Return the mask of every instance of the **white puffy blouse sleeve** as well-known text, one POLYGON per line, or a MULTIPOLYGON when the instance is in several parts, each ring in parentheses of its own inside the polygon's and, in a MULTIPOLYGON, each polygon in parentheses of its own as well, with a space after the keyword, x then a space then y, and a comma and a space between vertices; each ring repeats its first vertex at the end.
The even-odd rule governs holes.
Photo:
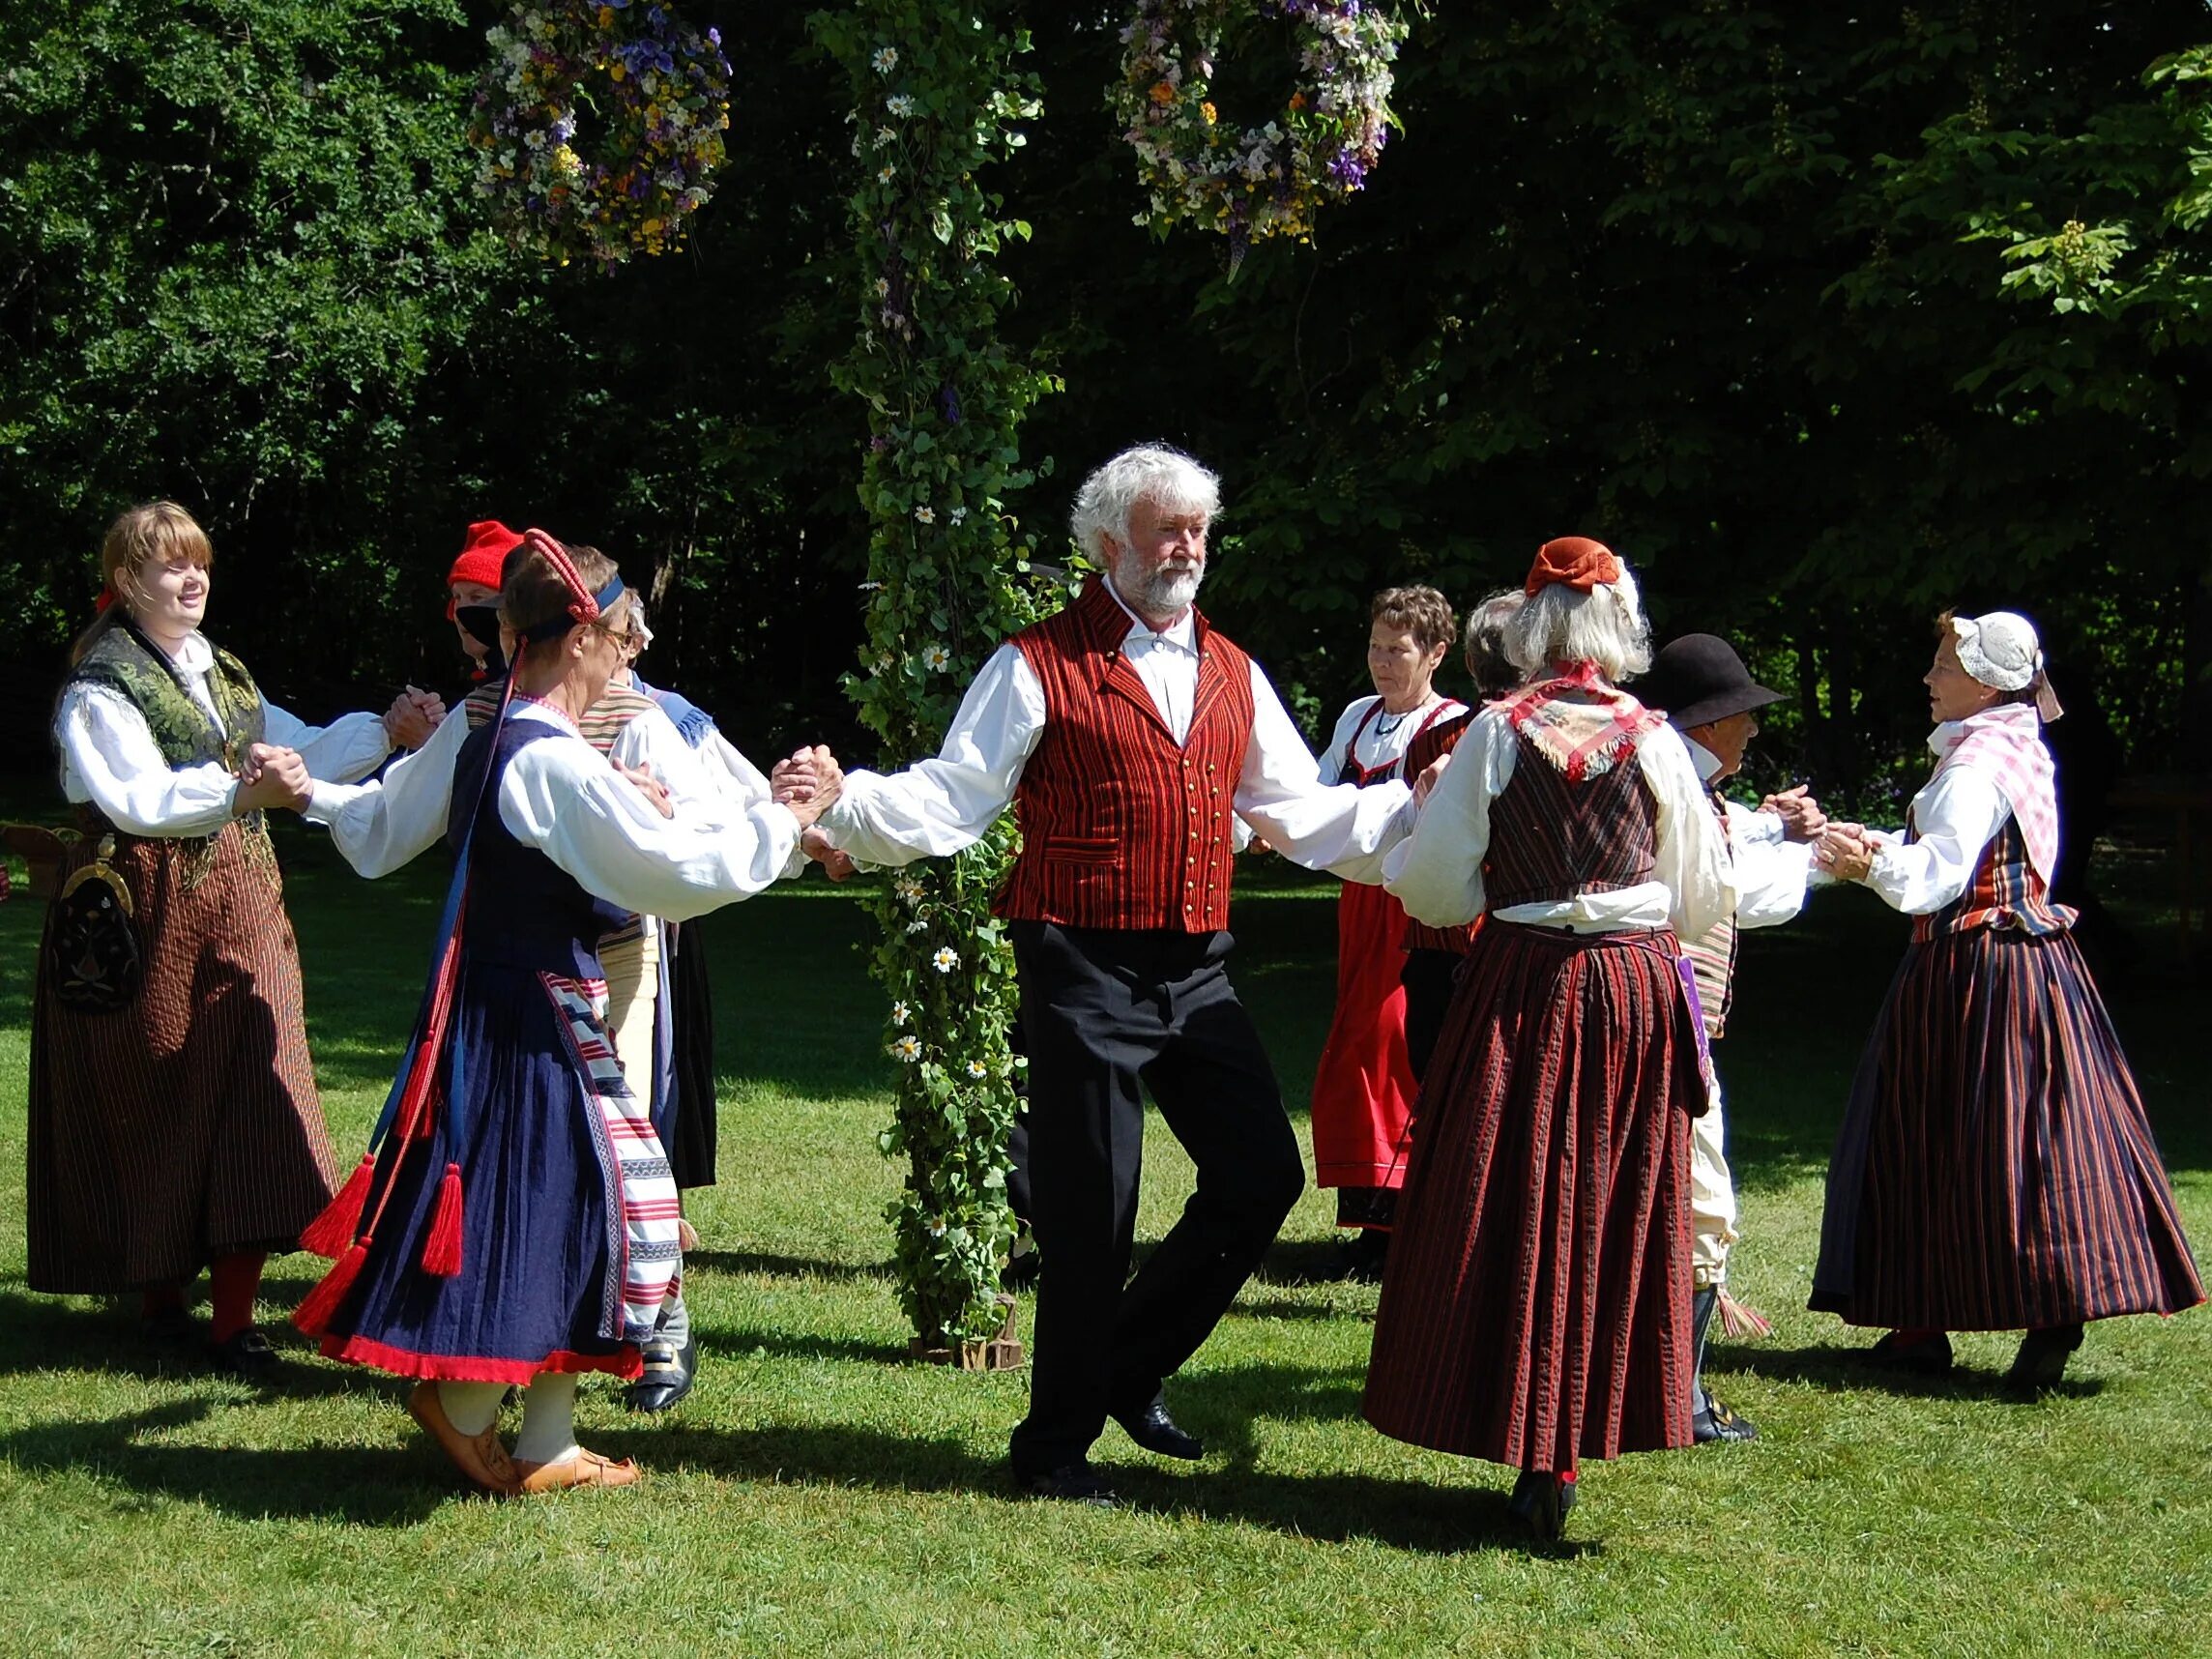
POLYGON ((1654 879, 1665 885, 1671 896, 1671 918, 1679 938, 1695 940, 1734 913, 1735 884, 1723 833, 1684 742, 1672 726, 1663 724, 1642 736, 1636 752, 1656 804, 1654 879))
POLYGON ((888 776, 859 769, 846 773, 840 798, 819 822, 832 845, 867 864, 900 866, 921 858, 954 854, 979 839, 1012 800, 1026 764, 1042 737, 1047 713, 1043 685, 1015 646, 1002 645, 984 664, 958 710, 938 754, 888 776))
POLYGON ((345 714, 324 727, 312 727, 263 698, 264 742, 299 752, 311 777, 347 785, 372 773, 394 747, 380 716, 364 711, 345 714))
POLYGON ((304 817, 328 829, 340 855, 364 878, 375 879, 397 870, 437 843, 447 831, 454 767, 470 728, 464 710, 451 711, 422 748, 399 757, 378 780, 356 784, 314 782, 304 817))
POLYGON ((721 827, 663 816, 581 738, 566 733, 523 745, 507 765, 497 789, 501 822, 520 841, 542 852, 594 895, 632 913, 682 922, 766 889, 784 870, 797 844, 800 825, 787 808, 771 801, 758 804, 721 827))
POLYGON ((1437 927, 1459 926, 1482 915, 1487 905, 1481 871, 1491 832, 1491 803, 1512 778, 1517 751, 1512 730, 1501 713, 1486 710, 1470 724, 1441 776, 1419 809, 1412 834, 1383 861, 1387 887, 1415 920, 1437 927))
POLYGON ((1763 819, 1778 822, 1773 814, 1752 811, 1730 801, 1731 859, 1736 888, 1735 918, 1738 928, 1749 929, 1777 925, 1792 919, 1803 908, 1813 869, 1811 844, 1764 834, 1763 819))
POLYGON ((1304 867, 1327 870, 1348 880, 1376 885, 1383 881, 1383 856, 1407 835, 1412 820, 1410 787, 1397 779, 1364 788, 1324 782, 1318 764, 1263 671, 1254 663, 1250 671, 1255 716, 1235 796, 1235 810, 1280 853, 1304 867))
POLYGON ((1970 767, 1955 765, 1939 769, 1914 799, 1911 807, 1914 840, 1884 838, 1877 847, 1865 884, 1903 915, 1929 915, 1958 900, 1970 884, 1984 850, 2011 815, 2011 808, 1994 779, 1970 767))
POLYGON ((163 757, 143 715, 128 698, 106 686, 80 682, 66 690, 54 718, 54 735, 61 757, 64 793, 71 801, 89 802, 120 830, 143 837, 195 837, 215 833, 233 816, 238 781, 219 761, 172 769, 163 757))

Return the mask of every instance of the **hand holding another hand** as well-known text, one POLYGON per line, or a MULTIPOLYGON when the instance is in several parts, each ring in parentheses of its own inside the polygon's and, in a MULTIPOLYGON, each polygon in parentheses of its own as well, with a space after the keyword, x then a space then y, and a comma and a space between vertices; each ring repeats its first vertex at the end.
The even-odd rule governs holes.
POLYGON ((446 713, 442 698, 435 694, 408 684, 381 718, 386 732, 394 746, 410 749, 420 748, 435 731, 446 713))
POLYGON ((279 808, 297 810, 306 807, 312 781, 302 757, 293 749, 263 743, 252 744, 239 772, 240 785, 234 798, 234 811, 240 814, 279 808))
POLYGON ((1817 800, 1808 794, 1808 786, 1799 785, 1779 794, 1766 796, 1758 810, 1774 813, 1783 820, 1785 839, 1797 842, 1813 842, 1828 827, 1828 819, 1817 800))
POLYGON ((843 773, 830 751, 825 745, 797 749, 792 756, 776 764, 771 774, 771 798, 791 810, 803 828, 811 826, 834 802, 842 787, 843 773))
POLYGON ((1863 882, 1870 873, 1876 848, 1867 838, 1863 826, 1830 824, 1823 830, 1815 852, 1816 861, 1839 881, 1863 882))
POLYGON ((643 795, 649 803, 664 818, 673 818, 674 808, 668 790, 653 773, 650 764, 645 764, 633 769, 616 761, 615 770, 643 795))
POLYGON ((851 877, 859 867, 850 856, 830 843, 828 836, 819 827, 810 826, 801 832, 800 847, 806 858, 821 864, 830 881, 841 882, 851 877))

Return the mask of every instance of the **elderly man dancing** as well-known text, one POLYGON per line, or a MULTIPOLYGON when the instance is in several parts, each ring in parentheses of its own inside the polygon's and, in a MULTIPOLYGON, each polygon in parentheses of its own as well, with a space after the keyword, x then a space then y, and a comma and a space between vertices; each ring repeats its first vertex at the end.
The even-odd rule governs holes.
POLYGON ((1294 860, 1353 879, 1380 880, 1380 855, 1402 835, 1407 785, 1327 785, 1264 673, 1194 609, 1219 493, 1215 476, 1175 450, 1140 446, 1116 455, 1083 483, 1072 529, 1098 570, 1070 607, 1003 645, 973 684, 938 756, 889 777, 855 771, 822 827, 831 843, 863 860, 894 865, 968 846, 1013 801, 1024 848, 996 905, 1016 946, 1030 1069, 1034 1227, 1044 1265, 1037 1298, 1030 1413, 1011 1436, 1013 1474, 1035 1495, 1111 1504, 1114 1493, 1087 1459, 1109 1415, 1150 1451, 1195 1459, 1204 1449, 1168 1416, 1160 1388, 1211 1332, 1302 1190, 1303 1168, 1269 1062, 1226 974, 1233 825, 1238 814, 1294 860), (1178 1223, 1128 1286, 1143 1121, 1142 1083, 1197 1166, 1197 1187, 1178 1223))

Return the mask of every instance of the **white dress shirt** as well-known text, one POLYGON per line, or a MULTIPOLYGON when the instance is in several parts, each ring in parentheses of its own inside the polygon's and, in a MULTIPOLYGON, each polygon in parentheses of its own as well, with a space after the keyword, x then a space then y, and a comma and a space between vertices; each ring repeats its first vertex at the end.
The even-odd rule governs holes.
MULTIPOLYGON (((441 723, 428 744, 394 763, 378 781, 351 786, 314 785, 304 817, 329 829, 337 850, 362 876, 375 880, 403 866, 440 841, 447 831, 454 766, 470 729, 465 713, 457 708, 441 723)), ((642 711, 618 733, 610 752, 611 760, 631 768, 648 767, 668 791, 678 819, 710 830, 733 824, 769 800, 767 780, 733 749, 734 762, 710 769, 660 709, 642 711), (745 794, 737 787, 738 768, 759 780, 757 793, 745 794)), ((534 704, 519 703, 509 718, 534 704)))
MULTIPOLYGON (((2012 815, 2012 808, 1993 777, 1966 765, 1941 767, 1909 803, 1914 839, 1907 844, 1900 831, 1875 831, 1877 846, 1865 884, 1895 909, 1906 915, 1930 915, 1958 900, 1970 886, 1984 851, 2012 815)), ((1938 727, 1929 744, 1937 755, 1948 753, 1956 739, 1956 726, 1938 727)))
MULTIPOLYGON (((846 772, 842 796, 820 822, 831 843, 867 864, 897 865, 957 852, 977 840, 1007 807, 1047 723, 1044 686, 1018 649, 1006 643, 989 658, 968 691, 937 756, 888 776, 863 770, 846 772)), ((1411 791, 1398 780, 1364 789, 1324 783, 1319 766, 1256 662, 1250 674, 1255 715, 1234 799, 1235 812, 1295 862, 1370 884, 1380 880, 1382 854, 1407 832, 1411 791)), ((1199 661, 1192 614, 1157 632, 1129 611, 1130 627, 1121 647, 1179 744, 1187 739, 1195 703, 1199 661)))
MULTIPOLYGON (((1619 889, 1579 893, 1566 899, 1512 906, 1495 913, 1500 920, 1589 932, 1674 927, 1682 938, 1695 939, 1731 914, 1736 902, 1725 844, 1683 740, 1664 724, 1639 738, 1635 757, 1657 803, 1654 879, 1619 889)), ((1519 756, 1519 740, 1502 712, 1487 708, 1470 724, 1423 807, 1413 833, 1384 859, 1386 885, 1415 920, 1439 927, 1459 926, 1484 914, 1486 907, 1481 866, 1491 839, 1491 806, 1511 780, 1519 756)))
POLYGON ((764 890, 781 875, 797 845, 800 827, 787 807, 766 800, 723 826, 682 816, 666 819, 584 739, 566 715, 535 700, 509 710, 509 721, 542 723, 557 733, 518 748, 502 773, 496 794, 500 821, 520 843, 542 852, 592 894, 629 912, 682 921, 764 890))
MULTIPOLYGON (((1732 800, 1725 800, 1730 829, 1728 847, 1736 891, 1735 922, 1739 928, 1750 929, 1782 924, 1799 915, 1816 871, 1810 843, 1789 841, 1779 814, 1749 809, 1732 800)), ((1685 736, 1683 741, 1701 780, 1708 785, 1720 770, 1720 759, 1697 741, 1685 736)))
MULTIPOLYGON (((238 779, 220 760, 174 769, 164 759, 143 715, 130 699, 110 686, 81 681, 65 690, 52 725, 61 759, 61 782, 71 802, 90 802, 124 832, 146 837, 191 837, 212 834, 233 816, 238 779)), ((311 727, 263 699, 264 742, 298 750, 312 776, 348 783, 372 771, 391 751, 392 743, 379 714, 348 713, 326 727, 311 727)), ((197 630, 187 636, 171 658, 186 690, 221 732, 228 735, 207 682, 215 662, 213 646, 197 630)))

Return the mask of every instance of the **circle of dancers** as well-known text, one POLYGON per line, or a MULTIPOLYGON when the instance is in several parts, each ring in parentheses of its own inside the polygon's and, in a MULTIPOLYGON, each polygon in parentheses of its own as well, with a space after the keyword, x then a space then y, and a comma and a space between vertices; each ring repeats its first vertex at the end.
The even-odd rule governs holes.
POLYGON ((1654 654, 1634 572, 1595 539, 1545 542, 1519 588, 1481 600, 1465 627, 1434 588, 1391 588, 1375 598, 1367 656, 1376 693, 1348 707, 1317 762, 1261 667, 1196 609, 1220 480, 1185 453, 1150 445, 1117 453, 1080 486, 1071 528, 1093 571, 1067 608, 1007 640, 982 664, 936 755, 892 774, 844 769, 819 745, 756 769, 694 704, 637 676, 651 635, 642 599, 599 550, 488 521, 472 525, 447 579, 448 611, 473 680, 454 704, 410 685, 388 708, 310 728, 264 697, 245 664, 202 632, 216 569, 209 538, 173 503, 125 512, 102 543, 101 609, 73 647, 52 731, 78 834, 42 847, 52 890, 35 984, 27 1172, 29 1281, 38 1292, 136 1295, 149 1341, 201 1343, 214 1365, 257 1380, 280 1363, 253 1313, 265 1258, 305 1247, 331 1264, 292 1319, 331 1357, 407 1380, 406 1411, 474 1486, 506 1498, 637 1482, 641 1470, 576 1442, 578 1380, 603 1373, 645 1413, 681 1403, 700 1364, 684 1293, 684 1192, 715 1179, 712 994, 690 923, 821 862, 835 876, 958 853, 1012 808, 1022 843, 995 902, 1018 960, 1028 1092, 1019 1185, 1038 1265, 1028 1411, 1008 1441, 1013 1482, 1051 1499, 1116 1501, 1091 1453, 1110 1423, 1156 1456, 1204 1456, 1170 1412, 1168 1384, 1232 1305, 1305 1187, 1304 1157, 1229 967, 1232 864, 1248 840, 1340 878, 1338 1003, 1313 1089, 1314 1164, 1350 1237, 1343 1270, 1382 1282, 1364 1414, 1384 1435, 1511 1469, 1510 1511, 1540 1540, 1559 1537, 1586 1462, 1756 1436, 1702 1381, 1707 1328, 1763 1324, 1727 1287, 1736 1221, 1719 1069, 1742 929, 1789 922, 1817 886, 1854 883, 1912 918, 1912 936, 1867 1044, 1831 1160, 1811 1307, 1879 1332, 1870 1362, 1941 1372, 1954 1331, 2021 1330, 2009 1386, 2050 1388, 2094 1320, 2186 1309, 2204 1297, 2134 1079, 2052 886, 2059 830, 2043 723, 2059 715, 2032 624, 2013 613, 1937 618, 1928 683, 1935 766, 1897 830, 1830 821, 1802 788, 1746 806, 1724 794, 1771 701, 1725 639, 1690 633, 1654 654), (452 868, 421 1003, 369 1146, 344 1174, 326 1131, 306 1041, 300 964, 266 823, 287 809, 323 828, 360 876, 379 879, 444 843, 452 868), (1181 1215, 1131 1277, 1146 1094, 1197 1167, 1181 1215), (1480 701, 1463 705, 1434 685, 1456 643, 1480 701), (209 1321, 188 1317, 187 1289, 207 1271, 209 1321))

